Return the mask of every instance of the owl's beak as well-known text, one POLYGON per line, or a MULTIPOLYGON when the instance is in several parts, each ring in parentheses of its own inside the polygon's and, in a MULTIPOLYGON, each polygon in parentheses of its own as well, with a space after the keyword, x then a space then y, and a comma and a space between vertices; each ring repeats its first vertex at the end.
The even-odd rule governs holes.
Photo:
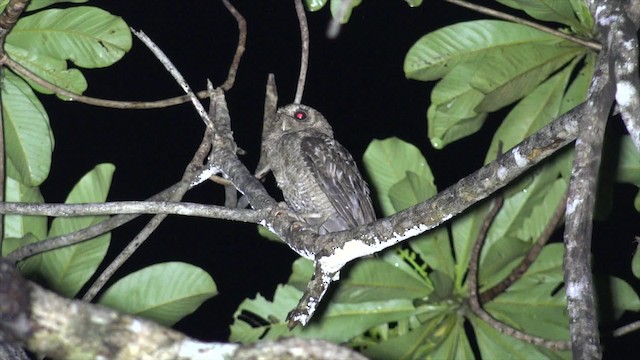
POLYGON ((291 128, 290 123, 289 123, 291 119, 290 118, 286 116, 282 116, 281 119, 281 121, 282 131, 286 131, 290 129, 291 128))

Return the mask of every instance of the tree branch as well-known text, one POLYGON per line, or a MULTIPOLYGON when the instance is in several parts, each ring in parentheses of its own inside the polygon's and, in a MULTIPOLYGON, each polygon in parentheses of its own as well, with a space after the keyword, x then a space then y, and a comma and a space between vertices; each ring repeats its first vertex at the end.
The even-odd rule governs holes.
POLYGON ((259 343, 245 346, 237 344, 201 342, 147 320, 120 313, 114 310, 82 301, 66 299, 25 280, 9 261, 0 258, 0 327, 12 338, 3 340, 10 341, 12 345, 25 344, 28 349, 39 354, 58 359, 80 358, 85 359, 101 358, 118 360, 139 359, 167 359, 186 360, 231 358, 236 359, 281 359, 345 359, 361 360, 365 358, 351 350, 324 341, 293 339, 259 343))

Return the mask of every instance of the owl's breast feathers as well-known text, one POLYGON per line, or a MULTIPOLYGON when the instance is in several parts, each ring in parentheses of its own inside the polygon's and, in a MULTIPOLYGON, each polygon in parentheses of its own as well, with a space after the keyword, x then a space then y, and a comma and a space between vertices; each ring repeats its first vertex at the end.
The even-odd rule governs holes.
POLYGON ((275 147, 270 150, 278 153, 269 155, 272 169, 287 203, 311 225, 317 228, 320 234, 345 230, 375 221, 375 213, 370 199, 368 186, 363 179, 350 153, 331 136, 311 130, 303 130, 282 135, 275 147))

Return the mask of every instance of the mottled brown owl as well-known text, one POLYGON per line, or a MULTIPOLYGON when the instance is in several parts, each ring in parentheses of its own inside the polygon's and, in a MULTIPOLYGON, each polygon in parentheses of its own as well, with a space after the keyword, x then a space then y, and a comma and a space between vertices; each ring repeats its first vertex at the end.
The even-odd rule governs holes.
POLYGON ((345 230, 375 221, 376 218, 369 194, 369 190, 349 152, 334 139, 332 128, 322 114, 313 108, 299 104, 291 104, 278 109, 274 126, 265 139, 265 148, 268 163, 287 204, 301 217, 320 234, 345 230))

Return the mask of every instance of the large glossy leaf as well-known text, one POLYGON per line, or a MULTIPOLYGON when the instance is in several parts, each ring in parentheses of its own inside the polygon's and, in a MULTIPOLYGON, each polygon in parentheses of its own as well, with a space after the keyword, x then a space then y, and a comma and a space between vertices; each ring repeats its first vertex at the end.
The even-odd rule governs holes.
POLYGON ((381 205, 384 217, 390 215, 396 212, 389 196, 389 189, 395 184, 405 178, 407 171, 411 171, 423 179, 431 179, 430 182, 433 183, 433 176, 428 164, 418 148, 397 138, 389 138, 384 140, 373 140, 370 144, 365 153, 363 158, 365 167, 368 173, 381 205))
MULTIPOLYGON (((4 215, 4 237, 20 238, 28 234, 32 234, 37 238, 42 239, 46 237, 47 231, 47 218, 43 216, 8 215, 4 215)), ((6 161, 6 167, 7 173, 5 187, 5 196, 7 202, 43 203, 44 199, 38 187, 30 187, 14 179, 18 175, 11 161, 6 161)))
MULTIPOLYGON (((448 233, 445 227, 432 230, 409 241, 409 245, 421 258, 426 263, 433 269, 440 271, 445 274, 452 280, 454 279, 454 264, 449 239, 448 233)), ((405 177, 390 188, 388 192, 389 198, 395 210, 400 211, 426 200, 436 194, 437 192, 433 177, 429 176, 421 176, 411 171, 407 171, 405 177)))
POLYGON ((554 171, 557 177, 558 171, 551 170, 546 174, 539 172, 530 185, 521 191, 504 200, 504 204, 494 220, 488 233, 481 257, 481 263, 479 273, 480 283, 484 285, 498 283, 511 268, 507 266, 511 261, 524 254, 539 237, 558 205, 567 187, 567 179, 559 179, 549 182, 549 178, 553 176, 554 171), (548 175, 546 180, 544 175, 548 175))
POLYGON ((430 294, 433 289, 432 285, 425 281, 421 281, 403 271, 380 259, 365 259, 358 262, 347 272, 346 277, 339 282, 335 293, 331 299, 332 302, 343 303, 359 303, 397 299, 416 299, 425 298, 430 294))
POLYGON ((120 18, 100 9, 92 7, 81 6, 65 9, 54 9, 44 10, 23 18, 18 22, 7 38, 7 42, 31 52, 41 53, 52 58, 71 61, 81 67, 92 68, 109 66, 120 59, 131 47, 132 43, 131 33, 127 24, 120 18))
POLYGON ((299 327, 289 332, 285 319, 289 311, 295 307, 302 296, 302 292, 289 285, 279 285, 276 291, 272 302, 259 295, 254 299, 246 299, 234 314, 234 322, 231 326, 231 333, 230 340, 246 343, 264 339, 273 339, 293 336, 307 338, 320 338, 335 342, 344 342, 372 327, 381 324, 405 318, 411 315, 415 310, 411 300, 406 299, 368 302, 348 304, 330 303, 322 314, 316 314, 315 321, 303 328, 299 327))
POLYGON ((32 0, 26 10, 27 11, 32 11, 40 9, 49 6, 53 4, 62 3, 83 3, 89 1, 87 0, 32 0))
MULTIPOLYGON (((15 46, 10 43, 5 43, 5 49, 12 59, 16 61, 40 77, 57 86, 77 94, 83 93, 87 87, 86 79, 78 69, 68 69, 66 60, 54 58, 38 52, 31 51, 15 46)), ((27 78, 23 78, 32 87, 39 92, 47 94, 52 94, 53 92, 39 85, 27 78)))
POLYGON ((522 277, 507 290, 485 305, 485 309, 497 319, 534 335, 555 340, 569 340, 569 322, 566 312, 566 299, 564 290, 561 286, 563 282, 562 260, 563 244, 550 244, 545 247, 536 260, 522 277))
MULTIPOLYGON (((51 251, 43 254, 42 273, 49 285, 65 296, 73 297, 93 274, 106 254, 110 240, 110 232, 79 244, 51 251)), ((105 202, 115 168, 112 164, 102 164, 97 166, 81 178, 67 197, 65 203, 105 202)), ((53 220, 49 234, 49 238, 73 232, 87 227, 104 220, 107 216, 83 216, 79 217, 57 218, 53 220)))
POLYGON ((559 115, 565 90, 574 67, 569 66, 547 80, 519 102, 509 113, 495 133, 485 159, 485 165, 496 158, 499 144, 502 144, 502 151, 506 152, 530 135, 537 131, 554 119, 559 115))
POLYGON ((575 29, 582 29, 583 27, 575 16, 573 9, 569 1, 564 0, 560 1, 556 0, 495 0, 497 1, 511 7, 525 11, 527 14, 536 19, 549 22, 556 22, 567 25, 575 29))
POLYGON ((452 220, 451 231, 453 240, 453 244, 456 262, 455 265, 455 283, 457 289, 462 289, 463 283, 470 259, 471 252, 474 242, 477 237, 487 212, 488 212, 490 203, 486 202, 475 206, 472 209, 468 210, 460 216, 456 217, 452 220))
POLYGON ((556 352, 524 342, 513 337, 499 332, 490 325, 475 316, 471 316, 470 318, 482 359, 502 359, 508 353, 508 359, 519 360, 529 360, 536 359, 552 360, 571 359, 570 351, 556 352))
POLYGON ((421 359, 425 358, 442 359, 474 359, 473 354, 463 327, 464 317, 442 313, 431 320, 403 334, 367 347, 362 353, 370 359, 421 359))
POLYGON ((180 319, 193 312, 205 301, 218 293, 215 283, 209 274, 197 266, 180 262, 167 262, 153 265, 132 273, 121 279, 108 289, 100 299, 99 303, 124 312, 147 318, 165 326, 170 326, 176 323, 180 319))
POLYGON ((46 111, 27 83, 9 71, 3 70, 4 76, 2 90, 2 101, 3 119, 5 123, 5 133, 7 157, 15 167, 17 174, 17 180, 28 186, 36 186, 42 183, 48 175, 50 170, 53 147, 53 139, 46 111))
POLYGON ((519 99, 533 90, 553 73, 573 59, 584 54, 585 50, 570 43, 565 42, 556 46, 549 46, 544 44, 526 43, 506 48, 502 48, 487 54, 483 61, 470 81, 471 86, 485 94, 483 101, 477 106, 476 111, 481 112, 489 112, 497 110, 519 99))
POLYGON ((481 60, 485 56, 494 52, 498 54, 513 47, 518 47, 523 44, 530 46, 539 45, 557 45, 560 41, 554 36, 527 26, 503 21, 489 20, 480 20, 459 23, 439 29, 422 37, 410 49, 405 57, 404 66, 405 75, 409 78, 424 81, 435 80, 445 75, 460 63, 475 59, 481 60))
POLYGON ((620 139, 619 154, 619 160, 616 175, 616 181, 628 183, 640 186, 640 155, 629 135, 625 135, 620 139))
POLYGON ((640 242, 636 242, 636 249, 632 259, 631 269, 635 277, 640 279, 640 242))
MULTIPOLYGON (((357 262, 346 271, 341 274, 342 278, 337 284, 336 290, 331 298, 331 302, 352 303, 398 299, 405 299, 426 298, 434 288, 427 280, 417 277, 412 273, 393 265, 386 261, 377 258, 375 259, 364 259, 357 262)), ((294 262, 288 284, 293 286, 299 290, 304 290, 314 270, 312 261, 300 257, 294 262)))

